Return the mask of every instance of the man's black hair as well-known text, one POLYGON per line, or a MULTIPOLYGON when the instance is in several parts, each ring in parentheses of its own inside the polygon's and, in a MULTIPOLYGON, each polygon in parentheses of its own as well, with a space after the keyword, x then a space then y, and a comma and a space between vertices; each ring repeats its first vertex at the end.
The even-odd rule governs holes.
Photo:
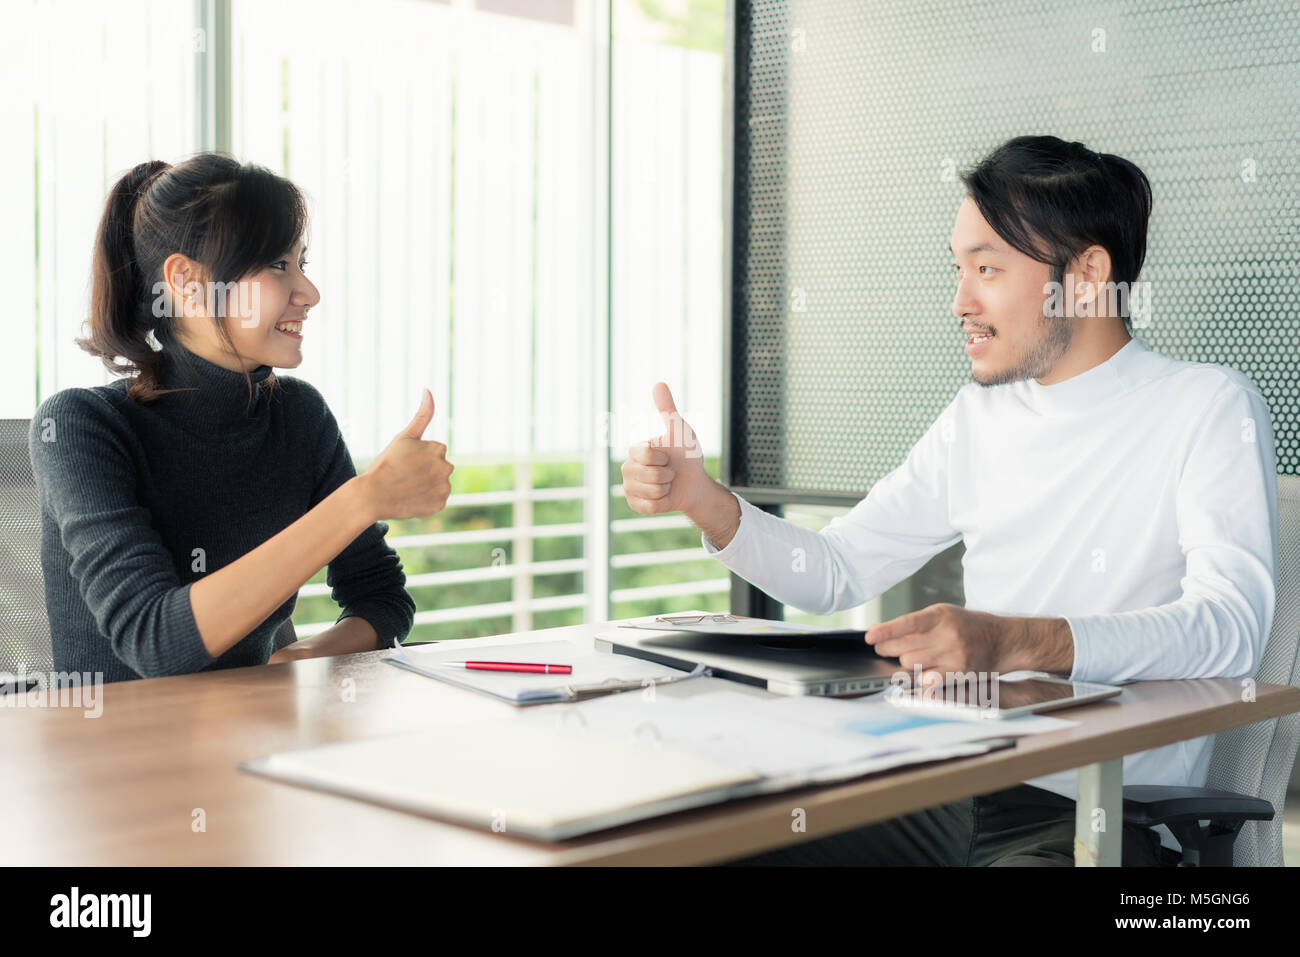
MULTIPOLYGON (((1147 227, 1152 205, 1151 187, 1147 176, 1132 162, 1112 154, 1097 153, 1078 142, 1067 142, 1053 136, 1020 136, 1005 142, 960 178, 989 226, 1015 249, 1038 261, 1050 264, 1052 281, 1061 284, 1067 264, 1092 244, 1107 249, 1113 266, 1110 281, 1132 287, 1144 263, 1147 227)), ((1127 327, 1131 322, 1127 308, 1121 310, 1127 327)))

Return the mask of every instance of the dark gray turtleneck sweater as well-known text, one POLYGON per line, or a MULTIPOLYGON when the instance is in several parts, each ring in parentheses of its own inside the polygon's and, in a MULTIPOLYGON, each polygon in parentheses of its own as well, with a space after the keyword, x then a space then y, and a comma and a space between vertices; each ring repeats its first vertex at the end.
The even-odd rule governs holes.
MULTIPOLYGON (((251 372, 257 399, 250 405, 244 376, 182 350, 164 355, 163 386, 196 388, 141 405, 126 395, 127 378, 94 388, 69 388, 46 398, 32 419, 29 445, 42 511, 42 560, 55 671, 100 672, 109 681, 265 664, 273 650, 273 636, 295 609, 296 595, 215 660, 204 648, 189 601, 190 583, 235 561, 288 526, 357 473, 337 423, 319 391, 304 380, 278 376, 273 391, 263 385, 273 369, 264 365, 251 372)), ((397 553, 383 540, 389 526, 376 521, 328 565, 327 580, 343 617, 357 616, 372 624, 385 647, 409 634, 415 611, 397 553)))

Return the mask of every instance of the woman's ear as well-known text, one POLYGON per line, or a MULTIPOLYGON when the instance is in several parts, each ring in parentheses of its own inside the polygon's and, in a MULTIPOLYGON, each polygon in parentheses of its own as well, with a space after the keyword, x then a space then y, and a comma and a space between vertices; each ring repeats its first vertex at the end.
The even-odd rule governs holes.
POLYGON ((164 262, 162 268, 165 293, 169 298, 171 309, 170 315, 174 318, 189 318, 205 315, 204 309, 206 302, 202 272, 197 263, 180 253, 172 253, 164 262))

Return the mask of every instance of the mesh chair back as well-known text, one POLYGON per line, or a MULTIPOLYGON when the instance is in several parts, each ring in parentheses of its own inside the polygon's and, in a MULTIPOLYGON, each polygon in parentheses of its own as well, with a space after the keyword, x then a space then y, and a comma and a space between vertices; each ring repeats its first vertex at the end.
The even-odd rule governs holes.
MULTIPOLYGON (((1272 803, 1276 813, 1272 821, 1246 821, 1234 844, 1234 866, 1283 866, 1282 817, 1288 784, 1300 737, 1300 712, 1216 734, 1206 787, 1257 796, 1272 803)), ((1254 678, 1261 683, 1297 685, 1297 652, 1300 647, 1300 476, 1278 476, 1279 540, 1275 614, 1261 664, 1254 678)))
POLYGON ((0 671, 17 671, 21 667, 28 671, 50 672, 53 666, 41 560, 41 530, 40 507, 28 449, 29 419, 0 419, 0 530, 0 632, 0 671))

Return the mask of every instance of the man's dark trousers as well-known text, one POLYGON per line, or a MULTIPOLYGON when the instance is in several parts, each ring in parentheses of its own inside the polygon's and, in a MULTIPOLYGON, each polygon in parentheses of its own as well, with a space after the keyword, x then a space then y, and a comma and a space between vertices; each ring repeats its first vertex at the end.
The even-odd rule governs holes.
MULTIPOLYGON (((1074 866, 1075 802, 1047 790, 1023 784, 1016 787, 931 808, 728 863, 735 866, 768 865, 969 866, 1074 866)), ((1122 866, 1173 866, 1179 854, 1161 846, 1158 834, 1147 827, 1123 826, 1122 866)))

